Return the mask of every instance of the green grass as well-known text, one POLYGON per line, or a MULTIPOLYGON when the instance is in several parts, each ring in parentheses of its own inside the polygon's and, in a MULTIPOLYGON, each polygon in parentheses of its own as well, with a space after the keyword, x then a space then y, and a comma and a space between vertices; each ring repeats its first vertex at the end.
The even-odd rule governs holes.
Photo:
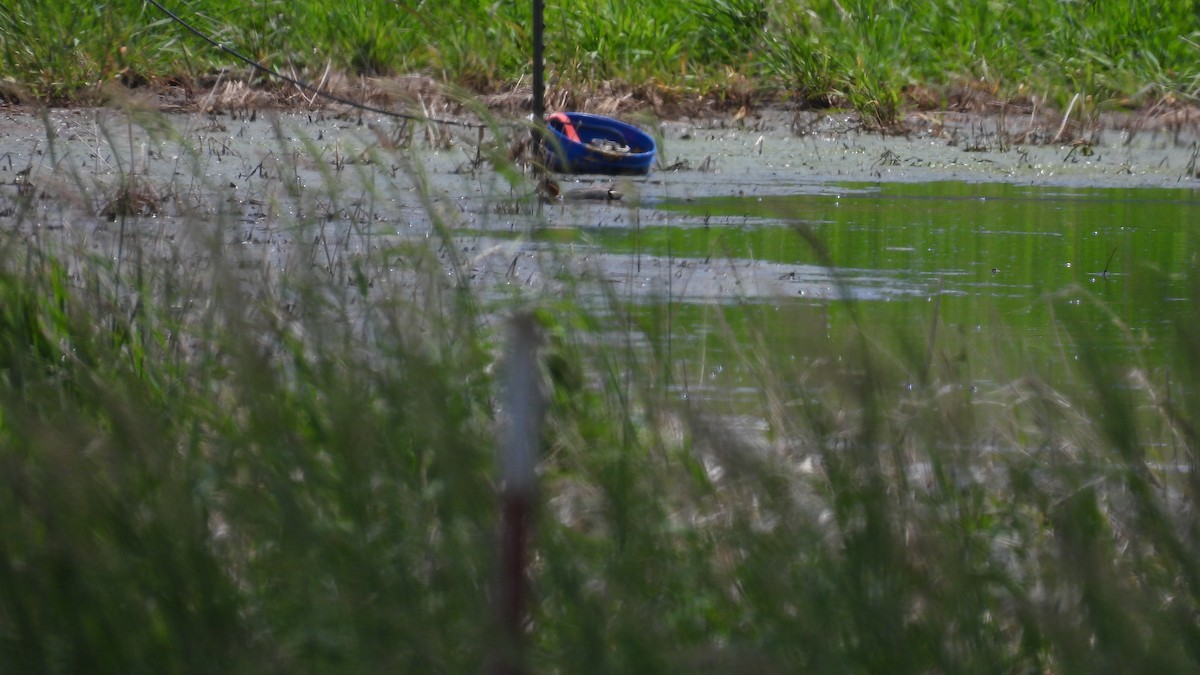
MULTIPOLYGON (((326 220, 308 200, 337 196, 337 177, 321 190, 281 193, 297 244, 278 274, 260 274, 229 242, 233 215, 189 207, 188 194, 160 206, 187 224, 188 238, 169 239, 151 219, 116 213, 105 237, 86 212, 70 216, 110 248, 94 249, 38 232, 36 194, 15 193, 0 266, 0 665, 4 672, 480 672, 495 656, 502 638, 492 616, 498 511, 495 463, 503 316, 535 303, 546 335, 542 353, 547 393, 525 659, 533 672, 1003 672, 1192 671, 1200 661, 1200 493, 1194 472, 1200 416, 1200 305, 1179 309, 1171 380, 1112 370, 1085 350, 1079 365, 1046 369, 1047 353, 998 334, 987 349, 970 350, 932 314, 886 331, 859 323, 854 304, 830 307, 830 320, 801 333, 803 361, 775 359, 753 320, 711 326, 762 384, 753 414, 767 425, 762 434, 737 427, 717 407, 679 399, 670 352, 672 308, 629 308, 610 294, 602 312, 572 291, 499 303, 448 285, 439 249, 450 227, 426 201, 435 225, 432 246, 382 238, 363 253, 319 252, 326 220), (391 271, 399 259, 418 275, 401 285, 391 271)), ((407 150, 372 149, 385 166, 412 166, 407 150)), ((84 173, 60 184, 88 190, 93 177, 84 173)), ((819 260, 825 244, 797 229, 819 260)), ((197 148, 194 171, 202 174, 206 155, 197 148)))
MULTIPOLYGON (((797 3, 766 0, 690 0, 686 2, 611 0, 550 1, 546 8, 546 57, 551 83, 574 89, 614 82, 642 93, 655 88, 683 97, 712 95, 740 105, 750 99, 850 105, 881 126, 894 125, 907 102, 905 94, 913 85, 941 92, 944 106, 955 90, 964 88, 1004 99, 1040 99, 1062 109, 1078 93, 1089 109, 1149 105, 1165 97, 1195 103, 1200 91, 1200 7, 1192 0, 1160 6, 1134 2, 981 2, 878 0, 809 0, 797 3)), ((210 1, 202 3, 173 2, 168 5, 209 35, 270 66, 318 80, 326 68, 373 76, 419 72, 478 91, 499 91, 529 79, 531 66, 531 2, 398 3, 388 0, 210 1)), ((116 79, 132 85, 156 82, 204 83, 224 67, 257 79, 249 70, 165 20, 154 7, 137 0, 86 3, 81 6, 18 0, 0 6, 0 40, 4 54, 0 70, 10 90, 51 102, 95 100, 102 83, 116 79)))

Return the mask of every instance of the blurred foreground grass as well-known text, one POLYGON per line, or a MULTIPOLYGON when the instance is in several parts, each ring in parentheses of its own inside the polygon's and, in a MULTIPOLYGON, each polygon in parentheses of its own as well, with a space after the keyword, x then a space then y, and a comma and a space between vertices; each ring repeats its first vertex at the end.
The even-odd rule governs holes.
MULTIPOLYGON (((1045 375, 1041 357, 998 334, 994 349, 969 352, 939 332, 936 319, 883 329, 859 325, 850 306, 836 337, 815 328, 803 363, 776 360, 747 332, 727 337, 761 378, 762 435, 750 434, 697 403, 677 399, 660 353, 626 346, 670 337, 667 316, 629 313, 615 297, 602 309, 568 295, 514 299, 514 306, 540 308, 547 402, 526 659, 531 672, 595 673, 888 672, 1187 672, 1200 665, 1200 529, 1195 461, 1200 379, 1200 306, 1191 303, 1175 322, 1178 358, 1166 383, 1149 373, 1114 372, 1093 357, 1045 375)), ((495 574, 498 320, 510 307, 431 273, 412 288, 379 288, 394 260, 386 244, 348 262, 359 276, 335 277, 297 248, 284 274, 258 277, 240 266, 218 214, 188 216, 191 239, 170 240, 138 213, 110 213, 120 240, 115 256, 87 251, 34 227, 36 190, 15 195, 0 262, 0 672, 481 672, 499 643, 490 591, 495 574), (208 264, 183 263, 198 248, 208 264)), ((407 248, 408 264, 439 266, 437 236, 423 253, 407 248)), ((325 216, 312 214, 292 226, 317 229, 325 216)))

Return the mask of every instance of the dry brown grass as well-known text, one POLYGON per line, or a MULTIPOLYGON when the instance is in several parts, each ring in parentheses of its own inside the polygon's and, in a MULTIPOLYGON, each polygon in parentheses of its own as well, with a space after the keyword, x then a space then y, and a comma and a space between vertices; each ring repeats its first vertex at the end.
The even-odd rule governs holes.
MULTIPOLYGON (((1200 136, 1200 106, 1168 95, 1139 106, 1126 100, 1097 101, 1081 96, 1061 108, 1027 89, 1007 93, 991 82, 964 81, 941 87, 910 85, 903 91, 905 115, 889 133, 906 134, 929 128, 931 119, 952 126, 989 121, 1006 129, 1012 144, 1088 143, 1099 130, 1113 129, 1125 132, 1129 138, 1144 132, 1173 134, 1178 143, 1200 136)), ((576 110, 616 116, 647 114, 662 119, 718 117, 810 109, 816 107, 847 108, 847 101, 788 102, 788 92, 755 91, 749 83, 733 78, 724 89, 704 93, 688 92, 654 82, 635 85, 612 80, 577 84, 550 76, 545 96, 546 110, 576 110)), ((311 84, 337 97, 418 117, 474 119, 479 107, 502 118, 527 116, 533 91, 525 79, 489 93, 469 92, 421 74, 386 77, 356 76, 326 68, 311 84)), ((276 109, 327 110, 347 115, 352 109, 289 83, 248 80, 240 74, 225 72, 204 83, 153 82, 134 91, 145 106, 169 112, 201 112, 214 114, 276 109)), ((118 92, 110 91, 108 99, 123 99, 118 92)), ((287 73, 297 79, 305 79, 302 73, 287 73)))
POLYGON ((99 208, 99 215, 113 222, 119 218, 152 216, 160 214, 164 198, 153 184, 142 176, 132 175, 121 181, 114 191, 99 208))

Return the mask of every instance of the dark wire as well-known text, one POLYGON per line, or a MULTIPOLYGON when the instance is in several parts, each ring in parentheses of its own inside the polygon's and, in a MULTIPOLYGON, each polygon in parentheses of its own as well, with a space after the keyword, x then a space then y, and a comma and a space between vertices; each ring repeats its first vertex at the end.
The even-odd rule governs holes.
POLYGON ((280 79, 300 88, 335 102, 366 111, 388 116, 415 121, 481 129, 487 126, 483 124, 451 119, 436 118, 408 114, 380 108, 339 96, 270 68, 215 40, 192 25, 156 0, 146 0, 167 15, 170 19, 206 42, 236 59, 269 76, 280 79))

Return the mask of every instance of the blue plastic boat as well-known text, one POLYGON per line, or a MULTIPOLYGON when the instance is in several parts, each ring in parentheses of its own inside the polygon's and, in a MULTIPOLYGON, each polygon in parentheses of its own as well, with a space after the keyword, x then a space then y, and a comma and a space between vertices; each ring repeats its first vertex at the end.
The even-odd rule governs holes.
POLYGON ((546 144, 547 164, 550 170, 562 173, 617 175, 645 175, 651 170, 656 152, 656 143, 651 136, 635 126, 604 116, 575 112, 558 112, 547 117, 546 122, 550 133, 546 144))

